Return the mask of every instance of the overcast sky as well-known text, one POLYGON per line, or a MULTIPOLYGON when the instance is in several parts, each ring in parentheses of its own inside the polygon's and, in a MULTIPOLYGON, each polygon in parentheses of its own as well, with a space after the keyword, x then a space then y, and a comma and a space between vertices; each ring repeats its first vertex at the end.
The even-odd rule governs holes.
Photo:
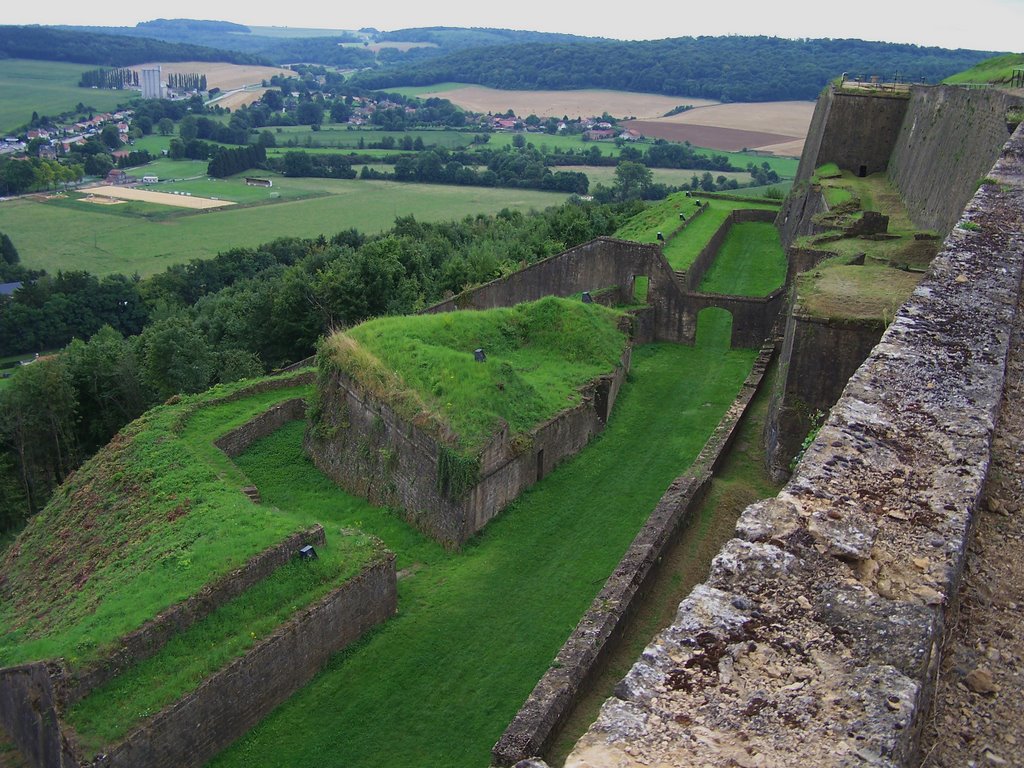
POLYGON ((394 1, 377 3, 268 3, 259 5, 239 0, 176 0, 167 4, 127 3, 86 3, 79 0, 51 0, 45 3, 6 2, 0 24, 24 24, 127 25, 162 16, 167 17, 228 20, 249 25, 355 29, 369 26, 384 30, 423 26, 495 27, 569 33, 625 39, 654 39, 683 36, 739 34, 790 37, 856 38, 957 48, 1021 52, 1024 48, 1024 0, 859 0, 849 3, 826 3, 819 0, 750 0, 628 3, 532 0, 497 2, 476 0, 394 1))

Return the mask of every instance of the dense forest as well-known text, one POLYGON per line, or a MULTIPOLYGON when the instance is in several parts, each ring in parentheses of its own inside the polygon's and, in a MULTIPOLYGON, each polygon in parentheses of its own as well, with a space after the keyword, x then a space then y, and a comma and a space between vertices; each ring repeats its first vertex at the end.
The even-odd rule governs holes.
MULTIPOLYGON (((0 297, 0 349, 68 347, 63 352, 20 368, 0 393, 0 533, 18 528, 27 516, 41 509, 57 485, 128 422, 174 394, 202 391, 213 384, 255 375, 311 355, 316 339, 332 328, 345 327, 377 315, 413 312, 471 284, 486 281, 600 235, 612 234, 640 203, 609 205, 573 203, 532 215, 510 212, 431 224, 400 217, 390 232, 368 239, 352 229, 328 238, 278 240, 256 248, 236 248, 209 260, 194 260, 143 280, 117 275, 98 278, 84 271, 39 276, 12 295, 0 297)), ((16 279, 23 278, 14 245, 0 235, 0 268, 16 279)))
POLYGON ((16 58, 79 63, 112 67, 124 67, 151 61, 223 61, 240 64, 260 64, 269 62, 259 56, 189 44, 172 43, 146 38, 134 38, 94 32, 72 31, 52 27, 30 26, 0 26, 0 58, 16 58))
POLYGON ((984 52, 849 40, 816 39, 794 40, 780 38, 728 36, 639 41, 606 41, 551 44, 529 43, 468 49, 427 61, 357 74, 356 81, 365 87, 384 89, 401 85, 424 85, 448 81, 474 83, 502 89, 556 89, 605 88, 734 101, 813 100, 828 81, 843 72, 934 83, 991 55, 984 52))

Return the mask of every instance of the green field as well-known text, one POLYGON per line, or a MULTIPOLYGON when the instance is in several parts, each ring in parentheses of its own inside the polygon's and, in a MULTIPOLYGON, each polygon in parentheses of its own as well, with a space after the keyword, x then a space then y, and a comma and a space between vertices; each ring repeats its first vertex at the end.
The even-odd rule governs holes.
POLYGON ((39 114, 52 116, 75 109, 79 102, 98 111, 108 111, 138 96, 137 91, 120 91, 79 88, 77 84, 82 73, 92 67, 87 65, 16 59, 0 59, 0 132, 5 134, 29 123, 33 110, 39 114))
POLYGON ((700 291, 746 296, 765 296, 781 286, 785 280, 787 269, 787 262, 778 232, 772 223, 762 222, 748 222, 733 224, 699 287, 700 291))
POLYGON ((253 246, 285 236, 310 237, 329 236, 353 226, 368 235, 391 228, 397 216, 413 215, 424 221, 448 220, 479 213, 492 214, 504 208, 525 211, 559 205, 567 195, 537 191, 349 180, 311 179, 280 180, 275 177, 275 189, 287 190, 291 181, 320 197, 245 207, 233 207, 154 220, 118 213, 124 206, 105 206, 73 201, 42 201, 24 198, 0 202, 0 231, 7 233, 15 244, 25 266, 55 272, 59 270, 82 269, 100 275, 119 273, 150 275, 173 264, 211 256, 234 247, 253 246))
POLYGON ((397 566, 408 575, 399 581, 399 615, 347 652, 338 655, 318 677, 212 764, 218 766, 292 765, 478 768, 488 763, 490 749, 588 605, 671 480, 688 466, 732 399, 753 358, 753 350, 728 350, 728 317, 723 327, 701 329, 701 346, 654 345, 635 349, 633 374, 624 387, 606 432, 577 458, 558 468, 496 519, 460 553, 447 553, 385 511, 350 509, 351 500, 315 470, 301 452, 302 425, 288 426, 238 458, 239 465, 260 488, 266 504, 331 525, 355 526, 380 536, 398 555, 397 566), (699 376, 679 375, 686 370, 701 372, 699 376))
MULTIPOLYGON (((615 166, 554 166, 551 171, 583 172, 587 175, 592 185, 599 183, 609 187, 615 183, 615 166)), ((679 169, 665 169, 651 168, 653 182, 674 186, 689 184, 695 173, 698 177, 704 172, 699 170, 679 169)), ((749 183, 751 178, 748 172, 714 172, 713 176, 717 179, 720 174, 730 179, 735 179, 741 184, 749 183)))

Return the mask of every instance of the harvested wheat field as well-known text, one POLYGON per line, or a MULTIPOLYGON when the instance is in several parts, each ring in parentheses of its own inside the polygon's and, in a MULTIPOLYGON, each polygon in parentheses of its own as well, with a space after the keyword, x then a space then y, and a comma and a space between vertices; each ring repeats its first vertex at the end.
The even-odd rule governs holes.
POLYGON ((197 197, 145 190, 128 187, 100 186, 96 187, 84 188, 80 191, 96 196, 124 200, 132 200, 186 208, 193 209, 209 209, 233 205, 233 202, 197 197))
POLYGON ((253 88, 255 89, 239 90, 230 92, 220 98, 215 99, 214 103, 219 106, 230 110, 234 110, 244 106, 247 106, 259 100, 269 88, 253 88))
POLYGON ((420 98, 435 96, 447 99, 458 106, 471 111, 501 113, 511 108, 517 116, 536 115, 540 117, 592 117, 606 112, 616 117, 631 116, 641 118, 660 117, 679 105, 707 106, 719 103, 711 100, 597 89, 565 91, 525 91, 501 90, 480 86, 468 85, 435 93, 419 93, 420 98))
POLYGON ((704 106, 667 118, 631 121, 627 125, 652 138, 662 138, 674 141, 688 141, 699 146, 728 151, 737 151, 745 148, 762 150, 781 155, 800 156, 814 109, 814 102, 787 101, 782 102, 719 104, 704 106))
POLYGON ((241 65, 219 62, 185 61, 187 62, 159 62, 136 65, 131 68, 140 71, 146 68, 161 67, 162 75, 172 74, 186 74, 197 73, 206 75, 208 88, 219 88, 224 91, 237 89, 246 85, 259 84, 265 79, 269 80, 273 75, 295 76, 293 71, 276 67, 249 65, 241 65))

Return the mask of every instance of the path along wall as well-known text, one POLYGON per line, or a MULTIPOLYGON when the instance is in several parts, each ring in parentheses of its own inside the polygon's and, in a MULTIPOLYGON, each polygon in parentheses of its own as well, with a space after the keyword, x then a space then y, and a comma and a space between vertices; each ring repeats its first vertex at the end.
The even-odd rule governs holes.
POLYGON ((481 451, 476 481, 466 488, 456 487, 446 479, 443 463, 452 461, 452 452, 433 435, 399 416, 390 406, 364 390, 345 373, 333 369, 326 377, 320 393, 321 409, 319 421, 306 432, 305 450, 317 467, 347 491, 368 498, 372 503, 401 509, 412 524, 449 547, 459 547, 526 489, 547 475, 561 461, 578 453, 605 425, 630 365, 631 347, 627 346, 616 370, 583 386, 580 403, 537 426, 525 439, 513 440, 506 424, 481 451))
POLYGON ((1010 328, 1019 299, 1024 251, 1024 131, 1018 130, 990 174, 1000 186, 984 185, 964 212, 977 230, 954 229, 927 276, 898 313, 879 344, 855 374, 787 486, 776 498, 752 505, 741 515, 736 536, 717 555, 708 578, 681 604, 675 621, 644 652, 565 763, 569 767, 672 765, 908 766, 915 760, 921 724, 927 712, 947 606, 958 591, 971 521, 982 493, 1005 371, 1010 328))
POLYGON ((777 211, 753 209, 738 209, 731 212, 718 228, 687 270, 683 271, 682 285, 687 292, 697 292, 708 270, 713 263, 734 224, 754 222, 773 223, 778 215, 777 211))

